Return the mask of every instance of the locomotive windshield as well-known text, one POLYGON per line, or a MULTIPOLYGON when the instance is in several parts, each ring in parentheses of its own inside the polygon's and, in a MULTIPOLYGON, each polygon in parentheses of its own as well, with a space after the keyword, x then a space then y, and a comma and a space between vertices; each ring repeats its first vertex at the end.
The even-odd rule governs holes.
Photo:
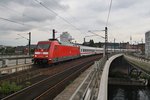
POLYGON ((50 45, 51 44, 38 44, 37 47, 37 49, 49 49, 50 45))

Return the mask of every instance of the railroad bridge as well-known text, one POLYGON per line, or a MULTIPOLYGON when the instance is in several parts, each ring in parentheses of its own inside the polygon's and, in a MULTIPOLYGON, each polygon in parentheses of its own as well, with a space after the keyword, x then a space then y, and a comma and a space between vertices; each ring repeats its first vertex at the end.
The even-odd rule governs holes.
MULTIPOLYGON (((149 80, 145 79, 148 77, 149 77, 150 71, 150 62, 149 60, 138 57, 137 57, 122 53, 123 54, 117 54, 109 55, 108 60, 106 56, 102 58, 98 61, 94 61, 96 62, 92 65, 84 78, 84 79, 76 89, 69 97, 70 100, 108 100, 108 84, 112 84, 129 85, 137 85, 135 86, 143 85, 147 85, 149 80), (141 77, 143 78, 141 81, 141 77), (142 77, 145 76, 147 77, 142 77)), ((20 70, 20 66, 15 66, 17 67, 11 67, 5 68, 0 70, 1 73, 4 72, 12 73, 15 70, 20 70)), ((22 69, 27 69, 26 66, 21 66, 22 69)), ((30 64, 28 64, 29 68, 32 67, 30 64)), ((56 99, 54 100, 61 100, 56 97, 56 99)), ((60 97, 63 97, 61 94, 60 97)))

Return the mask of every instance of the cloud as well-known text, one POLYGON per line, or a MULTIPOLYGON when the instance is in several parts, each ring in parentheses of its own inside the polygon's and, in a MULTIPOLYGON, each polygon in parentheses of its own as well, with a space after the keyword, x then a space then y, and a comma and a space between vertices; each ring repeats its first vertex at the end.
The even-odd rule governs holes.
POLYGON ((4 32, 8 33, 12 33, 14 31, 22 32, 23 31, 27 31, 31 29, 31 27, 24 25, 16 24, 8 22, 7 23, 5 22, 6 23, 2 22, 0 25, 0 35, 4 33, 4 32), (2 32, 2 33, 1 34, 1 32, 2 32))
POLYGON ((127 0, 113 0, 113 9, 117 10, 118 8, 118 10, 121 9, 126 9, 137 4, 141 2, 140 0, 129 0, 131 1, 127 0))
POLYGON ((17 16, 15 15, 10 17, 10 19, 15 20, 20 22, 20 21, 25 23, 32 22, 43 22, 43 23, 48 20, 54 20, 56 17, 57 16, 51 13, 50 15, 50 12, 44 11, 44 13, 42 7, 38 9, 36 8, 30 7, 26 9, 25 9, 22 15, 23 16, 17 16))
MULTIPOLYGON (((1 1, 0 2, 0 6, 4 7, 3 8, 2 10, 0 10, 2 17, 3 18, 16 22, 18 22, 17 23, 7 22, 9 21, 3 20, 2 19, 2 23, 0 25, 0 31, 3 32, 8 33, 12 33, 14 31, 19 31, 17 32, 23 31, 27 31, 38 28, 39 27, 43 27, 44 23, 47 24, 46 22, 48 21, 55 20, 57 16, 57 15, 52 12, 49 11, 36 2, 36 0, 3 0, 1 1), (6 12, 4 12, 3 9, 7 9, 6 10, 6 12), (20 24, 16 24, 19 23, 21 24, 19 25, 20 24), (22 24, 24 25, 21 25, 22 24), (9 31, 11 32, 8 32, 9 31)), ((60 5, 61 1, 62 0, 58 0, 54 2, 50 0, 42 0, 44 1, 39 1, 41 2, 48 7, 50 7, 50 9, 56 9, 60 7, 65 9, 62 10, 66 10, 68 7, 68 6, 61 4, 60 5)), ((4 34, 2 33, 0 33, 0 34, 4 34)))
MULTIPOLYGON (((21 25, 6 21, 0 20, 0 35, 4 35, 13 34, 20 32, 27 32, 31 31, 33 34, 33 41, 35 42, 46 39, 49 35, 51 31, 51 29, 55 29, 60 32, 67 31, 78 41, 76 42, 82 42, 84 36, 89 34, 87 30, 103 30, 106 24, 106 22, 108 11, 110 0, 55 0, 37 0, 40 2, 50 9, 57 13, 55 13, 55 14, 41 6, 36 0, 0 0, 0 16, 20 23, 24 25, 21 25), (61 17, 62 17, 66 20, 69 22, 64 21, 61 17), (2 7, 2 5, 6 6, 7 7, 2 7), (42 33, 47 33, 43 35, 42 33), (83 33, 87 33, 88 34, 83 34, 83 33), (71 23, 72 25, 68 24, 71 23), (71 26, 74 25, 75 27, 71 26), (79 30, 75 29, 78 28, 79 30)), ((109 40, 112 41, 115 36, 119 39, 115 41, 129 40, 130 35, 135 35, 135 39, 138 39, 139 35, 137 38, 136 35, 137 33, 141 34, 140 36, 144 35, 144 34, 148 29, 149 31, 150 14, 149 5, 150 1, 148 0, 113 0, 108 27, 109 31, 109 40)), ((96 40, 94 41, 99 41, 99 39, 92 37, 96 40)))
POLYGON ((1 0, 0 3, 3 4, 7 5, 16 4, 24 6, 28 7, 26 6, 35 7, 39 7, 39 5, 35 4, 39 2, 40 2, 49 6, 53 9, 54 8, 55 9, 56 8, 60 8, 60 7, 65 9, 68 8, 68 5, 65 5, 61 4, 61 1, 63 0, 1 0))

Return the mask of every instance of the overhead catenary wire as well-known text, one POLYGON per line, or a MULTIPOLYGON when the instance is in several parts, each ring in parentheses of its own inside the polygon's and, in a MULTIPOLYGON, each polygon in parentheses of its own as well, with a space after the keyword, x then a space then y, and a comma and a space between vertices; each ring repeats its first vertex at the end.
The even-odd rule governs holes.
MULTIPOLYGON (((34 0, 35 1, 39 3, 41 4, 39 5, 41 5, 45 8, 47 9, 60 18, 73 27, 77 30, 81 32, 82 33, 84 33, 79 30, 81 29, 79 29, 67 20, 64 18, 60 16, 54 11, 48 7, 46 6, 42 3, 40 1, 34 0)), ((0 6, 4 7, 13 12, 20 15, 20 13, 23 17, 27 17, 33 19, 31 20, 36 20, 36 19, 27 15, 21 13, 13 9, 11 9, 5 5, 4 4, 0 4, 0 6)), ((25 25, 24 22, 20 22, 12 20, 13 19, 4 18, 0 18, 2 20, 3 20, 15 23, 22 25, 25 25)), ((73 17, 72 19, 74 19, 73 17)), ((56 1, 55 0, 55 2, 56 2, 56 1)))
MULTIPOLYGON (((17 11, 17 10, 12 9, 8 7, 4 4, 0 4, 0 6, 7 9, 12 12, 16 13, 18 15, 29 18, 35 21, 36 21, 38 20, 34 17, 28 16, 30 15, 22 14, 22 13, 17 11)), ((41 28, 41 26, 30 25, 23 23, 25 22, 20 22, 16 21, 6 18, 0 18, 2 20, 3 20, 15 23, 22 25, 27 25, 31 27, 34 27, 41 28)))
POLYGON ((26 26, 29 27, 33 27, 33 25, 26 24, 16 21, 6 18, 0 17, 0 21, 1 20, 13 23, 20 25, 24 27, 26 26))
MULTIPOLYGON (((78 22, 78 20, 73 16, 69 13, 67 12, 63 12, 70 16, 70 18, 76 22, 78 22)), ((52 0, 53 3, 58 4, 56 1, 57 0, 52 0)), ((59 6, 59 8, 64 9, 62 6, 59 6)))
POLYGON ((17 14, 30 18, 33 20, 38 20, 34 18, 36 17, 32 17, 21 13, 16 10, 10 8, 3 4, 0 4, 1 7, 6 8, 11 11, 17 14))
POLYGON ((93 34, 102 38, 104 39, 106 38, 102 36, 95 33, 91 31, 87 31, 93 34))
POLYGON ((67 20, 59 15, 59 14, 45 5, 41 2, 37 0, 33 0, 36 1, 38 3, 43 7, 49 11, 53 13, 58 17, 64 21, 69 24, 74 28, 80 32, 82 33, 79 29, 67 20))
POLYGON ((106 22, 106 28, 108 25, 109 19, 112 6, 112 0, 110 2, 108 14, 106 22))
MULTIPOLYGON (((32 17, 28 15, 23 14, 20 12, 16 10, 10 8, 4 4, 1 3, 0 6, 7 9, 12 12, 17 14, 18 15, 25 17, 27 17, 35 21, 36 21, 38 20, 34 17, 32 17)), ((41 28, 41 26, 38 26, 26 24, 23 22, 14 21, 14 20, 2 17, 0 17, 0 21, 1 20, 5 21, 10 22, 21 25, 28 25, 30 27, 34 27, 41 28)), ((46 30, 46 32, 47 32, 47 31, 46 30)))
POLYGON ((6 21, 14 23, 21 25, 25 25, 24 24, 13 20, 1 17, 0 18, 0 19, 6 21))
POLYGON ((32 26, 32 25, 25 24, 17 21, 14 21, 14 20, 2 17, 0 17, 0 21, 1 20, 13 23, 23 26, 33 27, 32 26))
MULTIPOLYGON (((68 12, 63 11, 65 12, 62 13, 66 13, 64 14, 69 15, 70 19, 75 22, 78 22, 78 20, 68 12)), ((58 2, 56 0, 52 0, 52 2, 58 5, 58 2)), ((57 6, 61 9, 63 9, 65 8, 61 6, 57 6)), ((80 29, 77 29, 81 31, 80 32, 82 31, 80 29)), ((75 24, 80 25, 78 23, 75 24)), ((81 24, 81 23, 80 22, 80 24, 81 24)), ((83 33, 84 32, 82 32, 82 33, 83 33)))

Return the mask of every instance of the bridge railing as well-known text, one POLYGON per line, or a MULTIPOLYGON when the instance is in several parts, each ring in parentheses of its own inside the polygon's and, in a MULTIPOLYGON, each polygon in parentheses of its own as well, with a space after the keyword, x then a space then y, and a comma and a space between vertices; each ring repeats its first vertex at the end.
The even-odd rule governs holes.
POLYGON ((20 57, 6 58, 1 58, 0 61, 0 67, 4 67, 13 66, 21 64, 25 64, 33 62, 31 61, 32 59, 32 57, 28 57, 30 56, 26 57, 20 57))
POLYGON ((129 56, 142 61, 146 62, 150 62, 150 59, 145 57, 144 55, 134 54, 126 54, 126 56, 129 56))
POLYGON ((143 55, 136 53, 130 53, 126 54, 128 55, 142 59, 144 59, 146 61, 150 61, 150 58, 145 55, 143 55))
POLYGON ((31 55, 22 55, 24 54, 20 55, 21 54, 15 55, 11 55, 7 54, 3 55, 0 54, 0 59, 10 58, 14 58, 25 57, 30 57, 34 55, 29 56, 31 55))
POLYGON ((149 67, 150 63, 150 60, 145 59, 131 55, 126 55, 124 56, 127 61, 135 66, 139 69, 143 71, 145 74, 150 75, 150 65, 149 67))
POLYGON ((103 70, 103 68, 107 59, 107 57, 104 57, 98 61, 95 61, 94 65, 91 66, 93 66, 92 69, 89 74, 88 74, 84 80, 77 89, 70 99, 71 100, 85 100, 96 99, 98 95, 99 87, 101 76, 101 74, 103 70))

